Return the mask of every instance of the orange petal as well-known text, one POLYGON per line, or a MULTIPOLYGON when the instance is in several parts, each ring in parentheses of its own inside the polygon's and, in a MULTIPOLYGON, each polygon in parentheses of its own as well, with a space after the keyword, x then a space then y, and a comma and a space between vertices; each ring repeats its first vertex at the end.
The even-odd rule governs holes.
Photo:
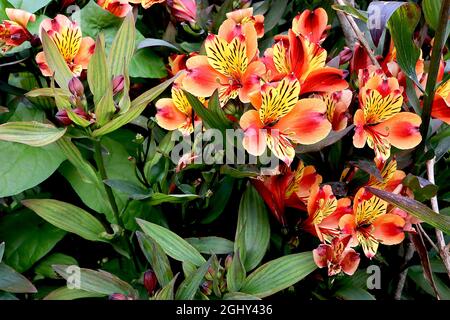
POLYGON ((253 61, 248 67, 244 75, 241 80, 242 86, 239 91, 239 98, 241 102, 246 103, 250 102, 250 96, 256 92, 260 91, 261 87, 260 83, 260 79, 263 75, 265 73, 266 69, 263 63, 259 61, 253 61))
POLYGON ((243 146, 249 153, 255 156, 259 156, 262 155, 266 148, 266 134, 265 130, 260 130, 264 127, 260 120, 258 111, 254 110, 250 110, 243 114, 240 120, 240 125, 244 132, 243 146))
POLYGON ((313 255, 314 261, 319 268, 327 267, 328 265, 328 261, 332 256, 332 249, 330 245, 326 244, 320 244, 317 248, 313 250, 313 255))
POLYGON ((74 63, 82 66, 84 70, 88 68, 89 61, 94 52, 95 48, 95 42, 92 38, 88 37, 83 37, 85 38, 82 38, 80 47, 78 52, 74 59, 74 63))
POLYGON ((183 79, 182 83, 184 88, 191 93, 197 96, 203 97, 207 97, 211 96, 216 89, 222 87, 221 83, 226 84, 228 83, 227 78, 222 75, 215 70, 209 65, 207 57, 202 55, 200 55, 189 58, 186 63, 186 66, 188 70, 186 77, 183 79))
POLYGON ((390 143, 392 145, 399 149, 410 149, 415 147, 421 142, 422 138, 420 134, 419 128, 421 123, 421 119, 418 115, 408 112, 400 112, 382 123, 376 126, 377 132, 379 128, 384 129, 388 134, 387 139, 390 143))
POLYGON ((323 37, 325 30, 326 32, 328 19, 326 11, 322 8, 317 8, 315 11, 306 10, 299 15, 294 18, 292 28, 296 33, 301 34, 307 38, 312 42, 318 43, 323 37))
POLYGON ((167 130, 174 130, 179 128, 184 125, 187 121, 186 115, 179 111, 176 107, 171 98, 162 98, 156 102, 156 106, 157 110, 156 119, 158 125, 167 130))
POLYGON ((312 92, 329 92, 340 91, 348 88, 348 83, 344 79, 344 74, 342 70, 334 68, 329 67, 325 67, 312 71, 306 78, 302 84, 301 90, 301 94, 312 92))
POLYGON ((284 133, 289 134, 291 139, 298 143, 305 144, 313 144, 325 138, 329 133, 331 129, 331 125, 326 118, 326 106, 323 100, 314 98, 300 99, 294 108, 286 116, 282 117, 274 127, 284 133))
POLYGON ((377 218, 372 224, 374 228, 373 233, 374 237, 386 245, 392 245, 400 243, 404 240, 405 234, 404 236, 403 228, 405 225, 405 220, 398 215, 394 214, 384 214, 377 218))
POLYGON ((353 145, 357 148, 362 148, 365 146, 367 139, 367 134, 364 129, 364 126, 365 122, 363 110, 359 109, 358 109, 354 115, 355 133, 353 137, 353 145))
POLYGON ((36 62, 41 71, 44 76, 52 76, 53 74, 46 61, 45 55, 44 52, 39 52, 36 56, 36 62))
POLYGON ((10 20, 11 20, 19 24, 25 28, 30 21, 33 22, 35 21, 36 17, 35 15, 23 10, 19 9, 6 8, 5 11, 10 20))
POLYGON ((293 72, 297 79, 301 79, 304 74, 308 68, 309 64, 308 57, 308 52, 307 41, 304 37, 300 35, 296 35, 292 30, 289 30, 289 56, 291 72, 293 72))
POLYGON ((344 252, 342 260, 340 263, 342 270, 345 274, 350 275, 350 276, 354 274, 358 267, 360 262, 360 258, 359 254, 352 249, 348 249, 344 252))
POLYGON ((449 125, 450 125, 450 107, 445 100, 445 99, 438 95, 436 95, 432 106, 432 112, 431 114, 433 117, 443 121, 449 125))

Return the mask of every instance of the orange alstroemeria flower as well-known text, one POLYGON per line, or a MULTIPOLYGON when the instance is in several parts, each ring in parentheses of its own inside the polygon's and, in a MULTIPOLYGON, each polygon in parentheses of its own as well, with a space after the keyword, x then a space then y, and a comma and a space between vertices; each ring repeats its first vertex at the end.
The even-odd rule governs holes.
MULTIPOLYGON (((193 126, 192 121, 192 107, 188 101, 186 96, 178 84, 174 84, 171 93, 173 98, 163 98, 157 101, 155 105, 157 109, 156 120, 159 126, 170 131, 178 129, 184 135, 189 135, 194 131, 194 127, 201 121, 196 115, 193 126)), ((203 103, 203 99, 200 98, 203 103)))
POLYGON ((148 9, 149 8, 155 4, 165 3, 165 0, 128 0, 129 3, 137 4, 141 4, 144 9, 148 9))
POLYGON ((325 40, 326 36, 326 31, 330 29, 331 26, 327 24, 328 22, 328 17, 326 11, 322 8, 318 8, 312 11, 308 10, 304 11, 293 19, 292 29, 296 34, 300 34, 307 38, 311 42, 319 44, 325 40))
POLYGON ((360 258, 358 253, 354 249, 350 248, 349 243, 352 237, 348 235, 346 236, 333 238, 330 244, 320 244, 317 248, 313 250, 313 257, 316 264, 319 268, 328 267, 328 276, 334 276, 340 273, 341 271, 348 275, 353 275, 359 266, 360 258))
POLYGON ((32 35, 30 33, 27 29, 27 26, 30 21, 34 22, 36 18, 34 14, 29 13, 23 10, 17 9, 6 8, 5 11, 9 19, 10 20, 3 20, 0 26, 0 46, 2 51, 5 52, 11 48, 18 46, 27 41, 32 39, 32 35))
POLYGON ((346 89, 342 91, 338 91, 330 93, 326 93, 320 96, 325 102, 327 106, 327 117, 332 126, 333 131, 339 131, 344 130, 347 126, 348 120, 348 116, 347 112, 349 107, 352 100, 352 93, 350 89, 346 89))
POLYGON ((397 161, 394 159, 388 162, 375 158, 375 163, 380 172, 382 179, 380 182, 376 177, 371 175, 367 184, 369 186, 387 191, 392 192, 397 189, 401 185, 403 180, 406 176, 405 172, 401 170, 397 170, 397 161))
POLYGON ((349 198, 336 199, 333 193, 330 185, 318 186, 320 185, 314 185, 311 189, 309 198, 307 204, 307 209, 308 217, 302 224, 303 229, 316 236, 322 241, 331 237, 335 236, 339 233, 338 228, 338 224, 341 217, 346 214, 351 213, 351 202, 349 198))
POLYGON ((331 129, 331 125, 326 118, 326 106, 323 100, 312 98, 299 100, 300 84, 296 78, 291 75, 280 81, 276 87, 269 84, 263 85, 260 93, 252 96, 252 105, 257 109, 245 112, 240 119, 240 125, 244 132, 243 147, 251 154, 255 156, 259 156, 263 154, 267 147, 271 150, 273 154, 287 164, 290 165, 295 155, 293 143, 310 144, 318 142, 327 136, 331 129))
MULTIPOLYGON (((95 43, 93 39, 89 37, 82 38, 81 30, 77 23, 62 15, 58 15, 53 19, 45 19, 41 24, 41 33, 46 32, 54 42, 67 64, 69 68, 75 76, 79 76, 83 69, 87 69, 88 64, 95 48, 95 43)), ((44 52, 39 52, 36 57, 36 61, 41 71, 44 76, 52 76, 53 72, 47 64, 44 52)))
POLYGON ((402 242, 405 236, 404 234, 405 220, 397 214, 387 213, 387 203, 369 193, 363 187, 355 195, 352 214, 347 214, 342 217, 339 222, 339 226, 343 233, 352 235, 352 247, 360 243, 366 256, 370 259, 374 257, 377 251, 380 242, 386 245, 393 245, 402 242))
POLYGON ((440 85, 436 91, 432 106, 432 111, 431 115, 435 118, 439 119, 450 125, 450 80, 447 80, 446 82, 440 85))
MULTIPOLYGON (((419 130, 421 119, 418 115, 408 112, 400 112, 402 107, 403 97, 397 79, 391 77, 389 78, 373 71, 370 76, 360 76, 360 85, 363 84, 360 88, 360 97, 361 108, 357 110, 354 116, 355 132, 353 139, 354 146, 358 148, 363 148, 366 143, 375 151, 376 157, 385 160, 389 158, 391 145, 399 149, 410 149, 418 145, 422 139, 419 130)), ((365 74, 361 69, 360 74, 365 74)))
POLYGON ((296 170, 292 171, 289 167, 282 165, 279 174, 268 176, 261 176, 251 180, 253 184, 260 194, 273 214, 282 225, 286 224, 284 213, 286 207, 291 207, 303 210, 306 210, 306 204, 310 194, 310 191, 314 185, 319 185, 322 181, 322 177, 318 174, 313 166, 304 166, 303 162, 300 162, 296 170))
POLYGON ((280 41, 276 42, 273 47, 266 50, 262 60, 265 64, 268 70, 266 77, 266 81, 277 81, 290 74, 293 73, 299 81, 301 85, 301 94, 316 92, 333 92, 343 90, 347 88, 348 84, 344 79, 344 71, 336 68, 326 66, 327 51, 315 43, 310 41, 304 36, 296 33, 290 29, 288 35, 279 37, 280 41))
POLYGON ((216 89, 218 89, 221 103, 225 104, 229 99, 233 99, 239 96, 240 100, 245 103, 250 101, 250 94, 260 89, 260 78, 265 72, 265 67, 263 63, 259 61, 253 61, 257 56, 257 38, 255 29, 252 23, 237 24, 232 19, 228 19, 221 25, 218 35, 209 35, 205 42, 206 55, 199 55, 189 58, 186 63, 187 69, 187 75, 183 81, 183 86, 186 90, 199 97, 210 97, 216 89))

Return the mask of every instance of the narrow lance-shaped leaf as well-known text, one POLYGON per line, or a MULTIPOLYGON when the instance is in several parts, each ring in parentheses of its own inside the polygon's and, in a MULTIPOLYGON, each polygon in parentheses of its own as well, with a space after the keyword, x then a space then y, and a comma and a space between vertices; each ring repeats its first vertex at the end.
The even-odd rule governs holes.
POLYGON ((230 267, 227 273, 227 286, 230 291, 235 292, 239 291, 241 289, 242 285, 245 280, 246 274, 245 268, 240 257, 240 255, 239 250, 236 250, 233 256, 232 262, 230 267))
POLYGON ((157 292, 154 297, 155 300, 174 300, 175 298, 175 283, 177 279, 179 274, 176 274, 174 278, 157 292))
POLYGON ((173 277, 173 274, 170 265, 170 263, 164 251, 158 243, 148 236, 141 232, 137 231, 136 234, 140 247, 144 255, 150 264, 152 268, 155 273, 159 283, 162 287, 166 286, 170 282, 173 277))
POLYGON ((232 253, 234 246, 233 242, 227 239, 219 237, 213 236, 207 236, 209 237, 191 238, 184 239, 197 249, 200 253, 209 254, 217 254, 215 255, 232 253))
POLYGON ((43 300, 74 300, 84 298, 93 298, 102 297, 106 295, 101 293, 89 292, 84 290, 72 288, 67 288, 69 287, 65 286, 54 290, 44 297, 43 300))
POLYGON ((108 63, 110 68, 110 73, 112 77, 114 77, 122 74, 124 69, 128 66, 133 55, 135 47, 135 43, 136 33, 133 15, 131 11, 125 18, 113 42, 108 59, 108 63))
POLYGON ((107 134, 116 130, 137 118, 144 110, 150 102, 157 98, 167 87, 169 87, 178 76, 175 76, 169 79, 155 87, 145 92, 131 102, 131 107, 126 113, 122 114, 108 122, 108 123, 93 132, 93 136, 98 137, 107 134))
POLYGON ((174 259, 180 261, 187 261, 197 266, 202 264, 206 261, 201 254, 191 245, 185 240, 173 232, 165 228, 150 222, 139 219, 136 220, 138 224, 145 233, 153 239, 161 246, 165 253, 174 259))
POLYGON ((376 196, 405 211, 422 221, 423 221, 448 234, 450 234, 450 217, 438 214, 429 208, 425 205, 415 200, 395 194, 381 190, 370 187, 367 187, 367 190, 376 196))
POLYGON ((112 274, 102 270, 97 271, 83 268, 79 268, 75 266, 61 265, 54 265, 53 268, 60 276, 69 281, 74 281, 71 285, 79 285, 79 289, 99 294, 110 295, 116 293, 121 293, 128 296, 136 298, 137 297, 137 293, 131 285, 112 274), (74 278, 75 274, 79 276, 78 281, 74 278))
POLYGON ((95 241, 102 241, 106 242, 107 232, 101 223, 93 216, 84 210, 71 204, 51 199, 31 199, 27 200, 23 200, 22 204, 32 210, 42 218, 48 222, 61 229, 78 235, 88 240, 95 241))
POLYGON ((253 295, 261 298, 266 297, 291 286, 298 282, 304 278, 317 268, 311 252, 303 252, 303 253, 287 255, 269 262, 263 265, 250 274, 245 281, 241 289, 241 292, 253 295))
POLYGON ((64 89, 67 88, 69 82, 73 76, 73 75, 64 59, 59 50, 53 41, 47 33, 48 32, 43 31, 41 35, 42 37, 42 44, 46 60, 49 67, 54 73, 54 77, 59 86, 64 89))
POLYGON ((176 300, 192 300, 197 292, 211 264, 212 256, 208 261, 204 262, 198 269, 187 277, 180 285, 176 293, 176 300))
POLYGON ((0 290, 13 293, 33 293, 37 292, 36 288, 33 285, 29 280, 19 273, 15 271, 15 270, 4 263, 0 263, 0 290))
POLYGON ((0 140, 20 143, 36 147, 46 146, 60 139, 66 133, 66 128, 62 129, 56 127, 50 124, 46 124, 34 121, 28 122, 10 122, 0 125, 0 140))

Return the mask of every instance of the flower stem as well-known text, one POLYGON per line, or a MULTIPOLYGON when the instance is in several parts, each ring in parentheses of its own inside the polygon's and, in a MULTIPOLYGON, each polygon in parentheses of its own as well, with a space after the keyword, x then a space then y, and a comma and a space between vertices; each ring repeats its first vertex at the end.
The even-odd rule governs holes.
MULTIPOLYGON (((102 152, 102 148, 100 140, 94 140, 94 158, 96 162, 98 170, 103 181, 108 179, 103 159, 102 152)), ((123 228, 123 224, 121 220, 118 207, 111 187, 104 183, 103 183, 107 196, 117 224, 123 228)))
POLYGON ((446 30, 450 6, 450 0, 443 0, 440 12, 439 23, 435 33, 434 43, 432 51, 428 76, 423 104, 421 131, 422 141, 419 151, 424 149, 427 139, 430 123, 432 105, 435 94, 435 88, 440 64, 441 56, 445 41, 446 30))

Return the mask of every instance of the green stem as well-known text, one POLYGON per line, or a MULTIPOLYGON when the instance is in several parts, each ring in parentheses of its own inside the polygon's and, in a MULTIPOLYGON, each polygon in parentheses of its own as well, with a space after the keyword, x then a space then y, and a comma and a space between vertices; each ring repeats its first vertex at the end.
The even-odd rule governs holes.
POLYGON ((426 143, 430 124, 432 104, 435 96, 435 89, 442 51, 445 41, 446 29, 448 20, 450 5, 450 0, 443 0, 440 12, 439 24, 436 30, 430 63, 423 104, 422 118, 422 122, 420 130, 422 137, 422 142, 419 151, 423 151, 426 143))
MULTIPOLYGON (((108 179, 103 159, 102 152, 102 148, 100 140, 94 140, 94 147, 95 151, 94 154, 94 158, 96 162, 98 170, 103 181, 108 179)), ((106 193, 116 221, 119 226, 123 228, 123 224, 121 220, 118 207, 111 187, 104 183, 103 183, 106 193)))

